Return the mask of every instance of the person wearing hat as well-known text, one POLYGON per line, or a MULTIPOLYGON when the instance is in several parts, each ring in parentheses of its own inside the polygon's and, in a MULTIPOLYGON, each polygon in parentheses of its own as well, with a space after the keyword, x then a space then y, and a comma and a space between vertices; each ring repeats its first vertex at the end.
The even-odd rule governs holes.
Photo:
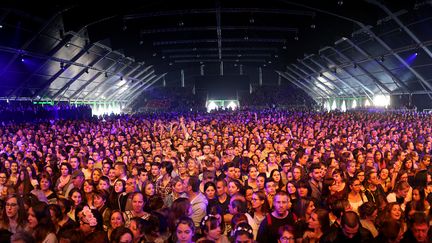
POLYGON ((66 193, 63 195, 69 195, 70 190, 71 190, 74 188, 82 189, 83 184, 84 180, 84 173, 80 170, 75 170, 72 174, 71 180, 69 183, 66 187, 66 193))

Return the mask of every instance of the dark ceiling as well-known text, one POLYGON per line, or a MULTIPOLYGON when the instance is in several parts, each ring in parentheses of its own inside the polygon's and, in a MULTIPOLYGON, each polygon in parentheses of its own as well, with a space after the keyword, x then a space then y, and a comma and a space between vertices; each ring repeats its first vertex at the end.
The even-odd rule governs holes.
MULTIPOLYGON (((154 0, 138 1, 125 0, 123 1, 98 1, 90 3, 86 1, 46 4, 41 8, 37 2, 23 4, 17 8, 36 17, 49 18, 58 11, 63 11, 64 31, 77 31, 86 27, 91 43, 107 39, 114 50, 122 50, 126 55, 153 65, 159 70, 186 68, 201 62, 217 62, 221 60, 228 62, 238 62, 262 65, 263 63, 278 68, 322 47, 328 45, 358 29, 357 25, 343 17, 362 22, 367 25, 373 25, 386 14, 377 7, 362 0, 351 1, 333 0, 299 0, 289 1, 279 0, 253 1, 236 0, 168 1, 154 0)), ((414 1, 390 1, 382 1, 393 11, 414 6, 414 1)))
POLYGON ((138 94, 142 88, 172 74, 178 84, 179 70, 185 70, 186 75, 200 75, 200 67, 205 66, 208 73, 218 74, 222 60, 229 75, 230 68, 242 65, 253 68, 262 67, 267 71, 280 76, 314 96, 319 98, 362 96, 370 97, 377 93, 384 94, 418 91, 432 92, 432 72, 427 71, 432 55, 428 50, 432 36, 430 32, 431 21, 430 1, 413 1, 375 0, 385 6, 405 24, 401 26, 370 0, 265 0, 256 1, 234 0, 170 1, 156 0, 136 1, 114 1, 22 1, 4 2, 0 4, 0 65, 0 97, 21 97, 78 100, 129 100, 136 97, 125 93, 138 94), (423 49, 411 70, 402 59, 410 57, 411 50, 419 47, 423 49), (32 56, 35 60, 31 67, 18 61, 22 55, 32 56), (404 30, 405 26, 413 31, 417 39, 404 30))

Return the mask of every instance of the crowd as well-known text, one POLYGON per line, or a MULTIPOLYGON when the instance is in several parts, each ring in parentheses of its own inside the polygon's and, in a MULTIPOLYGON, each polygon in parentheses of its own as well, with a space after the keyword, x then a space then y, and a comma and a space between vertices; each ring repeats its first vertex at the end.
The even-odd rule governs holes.
POLYGON ((269 242, 431 242, 431 218, 432 190, 430 161, 432 149, 432 115, 419 113, 387 112, 364 112, 328 113, 263 110, 208 113, 166 113, 106 117, 102 120, 63 120, 18 124, 8 124, 0 127, 0 242, 219 242, 269 242))
POLYGON ((77 106, 66 103, 59 103, 55 105, 54 104, 36 105, 29 101, 0 101, 0 122, 31 122, 40 120, 55 119, 80 119, 91 118, 92 115, 90 106, 86 105, 79 105, 77 106))

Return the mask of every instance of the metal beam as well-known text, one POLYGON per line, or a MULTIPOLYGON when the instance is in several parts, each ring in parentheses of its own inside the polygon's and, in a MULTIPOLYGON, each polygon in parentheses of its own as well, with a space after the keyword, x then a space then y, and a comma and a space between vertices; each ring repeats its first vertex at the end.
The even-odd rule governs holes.
MULTIPOLYGON (((330 79, 326 77, 322 77, 323 79, 332 84, 334 88, 335 88, 341 92, 348 96, 349 95, 346 91, 342 89, 334 82, 330 79)), ((299 58, 298 61, 300 63, 307 68, 313 72, 314 74, 319 75, 319 72, 317 71, 313 68, 301 60, 299 58)), ((309 76, 312 77, 316 80, 324 84, 325 83, 321 82, 318 78, 316 78, 312 75, 309 76)))
MULTIPOLYGON (((83 85, 70 96, 69 99, 72 100, 75 96, 79 96, 80 93, 89 85, 101 75, 105 72, 103 72, 99 71, 83 85)), ((119 63, 120 62, 114 61, 110 66, 105 69, 108 70, 115 66, 115 65, 119 63)), ((105 80, 109 79, 108 78, 108 75, 107 78, 105 80)), ((112 51, 108 52, 111 53, 112 51)), ((78 99, 77 97, 76 102, 78 99)), ((106 71, 105 74, 107 74, 106 71)))
MULTIPOLYGON (((134 67, 129 71, 121 76, 121 80, 123 80, 125 81, 125 85, 127 82, 127 80, 124 80, 127 77, 134 72, 139 69, 142 65, 140 62, 136 67, 134 67)), ((113 89, 115 89, 117 88, 114 83, 112 86, 108 88, 97 96, 96 95, 95 100, 98 100, 100 96, 101 97, 106 95, 104 94, 106 94, 113 89)))
POLYGON ((291 69, 288 65, 287 68, 287 69, 294 74, 299 78, 312 85, 319 89, 321 91, 329 97, 333 97, 338 96, 337 94, 332 91, 330 92, 320 87, 313 82, 304 77, 292 68, 291 69))
MULTIPOLYGON (((169 55, 169 58, 175 59, 180 58, 210 58, 219 57, 219 55, 217 54, 179 54, 177 55, 169 55)), ((222 56, 227 57, 233 57, 237 58, 248 57, 271 57, 271 54, 266 53, 262 53, 238 54, 233 53, 231 54, 225 54, 222 56)))
MULTIPOLYGON (((174 27, 164 28, 146 29, 140 31, 141 35, 150 34, 164 33, 177 32, 196 32, 209 31, 213 31, 217 30, 218 26, 206 26, 202 27, 174 27)), ((293 32, 297 33, 299 28, 287 27, 283 27, 261 26, 220 26, 221 29, 225 31, 248 30, 252 31, 281 32, 293 32)))
MULTIPOLYGON (((62 74, 70 65, 71 67, 71 63, 66 63, 64 69, 61 69, 51 77, 33 97, 34 99, 35 97, 44 95, 49 88, 49 86, 62 74)), ((70 62, 74 63, 75 62, 85 54, 86 54, 88 50, 92 47, 92 44, 89 44, 80 50, 80 52, 71 59, 70 62)))
MULTIPOLYGON (((270 14, 291 15, 295 15, 315 17, 315 12, 309 11, 296 10, 274 9, 247 8, 223 8, 220 10, 222 14, 229 13, 253 13, 270 14)), ((133 14, 125 15, 123 19, 126 20, 130 20, 142 18, 147 18, 163 16, 187 15, 196 14, 213 14, 217 11, 213 8, 207 9, 191 9, 181 10, 165 11, 153 12, 137 14, 133 14)))
MULTIPOLYGON (((85 73, 87 69, 83 69, 79 72, 71 79, 58 91, 50 98, 53 100, 54 100, 62 93, 67 89, 78 79, 85 73)), ((111 51, 107 51, 104 55, 100 56, 99 56, 90 63, 89 66, 91 66, 91 67, 97 64, 102 60, 108 55, 112 52, 111 51)))
MULTIPOLYGON (((316 61, 311 57, 315 55, 310 55, 305 58, 305 59, 309 60, 319 67, 320 68, 324 70, 329 73, 331 73, 331 70, 330 70, 319 63, 316 61)), ((361 94, 350 85, 348 83, 341 79, 336 75, 331 75, 334 77, 340 82, 347 86, 352 91, 357 95, 361 94)))
MULTIPOLYGON (((389 95, 391 92, 383 83, 376 78, 367 70, 360 65, 358 65, 358 68, 372 80, 383 94, 385 93, 380 89, 380 87, 385 90, 389 95)), ((338 50, 332 47, 331 48, 331 49, 346 60, 352 63, 354 62, 353 60, 338 50)))
POLYGON ((131 105, 136 98, 138 98, 138 96, 142 94, 143 90, 144 91, 161 79, 163 77, 167 74, 165 73, 159 76, 148 84, 141 90, 139 88, 139 92, 133 96, 131 96, 129 100, 131 100, 125 105, 127 106, 131 105))
MULTIPOLYGON (((217 52, 219 48, 176 48, 174 49, 162 49, 162 53, 168 54, 169 53, 181 53, 202 52, 217 52)), ((236 48, 232 47, 222 47, 222 52, 229 51, 233 51, 237 52, 244 51, 259 51, 270 52, 274 52, 278 50, 277 48, 261 47, 255 47, 257 48, 249 47, 240 47, 236 48)))
POLYGON ((218 54, 219 60, 222 60, 222 41, 221 24, 221 11, 220 0, 217 0, 216 3, 216 16, 217 30, 216 28, 217 36, 218 50, 218 54))
MULTIPOLYGON (((385 67, 379 60, 375 59, 374 59, 376 64, 378 64, 386 74, 390 76, 395 83, 400 87, 402 87, 405 91, 409 91, 408 87, 398 78, 385 67)), ((370 54, 356 44, 351 41, 351 40, 347 38, 343 39, 346 41, 365 57, 369 57, 370 55, 370 54)))
POLYGON ((174 60, 175 63, 188 63, 207 62, 221 62, 219 61, 228 62, 235 62, 239 63, 240 62, 244 63, 245 62, 262 63, 266 63, 266 60, 264 59, 221 59, 223 60, 215 59, 177 59, 179 60, 174 60))
MULTIPOLYGON (((283 73, 285 74, 293 80, 297 81, 297 82, 315 93, 319 94, 319 97, 323 98, 326 97, 330 97, 330 95, 323 91, 319 88, 316 90, 315 90, 307 85, 303 82, 302 82, 296 77, 286 71, 283 73)), ((308 82, 307 82, 308 84, 310 83, 308 82)))
MULTIPOLYGON (((107 82, 108 82, 108 78, 107 80, 102 81, 97 85, 89 92, 84 96, 82 100, 87 100, 87 98, 91 95, 93 95, 96 90, 100 87, 107 82)), ((132 61, 128 62, 130 63, 125 63, 125 65, 118 70, 115 75, 111 75, 113 76, 109 78, 111 78, 122 74, 120 73, 125 69, 131 64, 134 62, 132 61)))
POLYGON ((124 98, 129 96, 129 95, 134 92, 132 91, 135 90, 137 86, 139 86, 143 84, 149 80, 153 78, 158 75, 154 75, 154 70, 151 70, 151 71, 142 77, 139 82, 138 82, 133 85, 129 89, 131 92, 127 93, 124 92, 120 94, 115 98, 118 100, 125 100, 124 98))
MULTIPOLYGON (((217 43, 219 39, 215 38, 217 39, 196 39, 176 40, 172 41, 168 40, 162 41, 157 41, 153 42, 153 45, 156 46, 173 45, 192 44, 213 43, 217 43)), ((248 39, 242 38, 228 38, 223 40, 223 42, 229 43, 248 42, 269 43, 273 43, 278 44, 287 42, 286 41, 286 39, 278 38, 246 38, 248 39)))
MULTIPOLYGON (((120 87, 112 94, 105 99, 107 101, 113 100, 114 97, 124 92, 119 93, 119 92, 124 86, 128 85, 128 82, 124 82, 126 83, 124 84, 120 87)), ((149 70, 154 66, 150 65, 148 66, 142 70, 136 75, 135 74, 135 79, 143 74, 149 70)), ((132 85, 134 82, 134 80, 129 79, 128 81, 131 81, 132 85)), ((139 82, 142 80, 137 81, 139 82)))
MULTIPOLYGON (((45 68, 45 66, 48 62, 48 60, 47 60, 42 64, 29 75, 21 84, 7 95, 9 97, 14 95, 19 96, 15 94, 28 84, 32 79, 34 75, 38 73, 45 68)), ((54 48, 49 51, 48 56, 52 56, 56 53, 62 48, 63 48, 66 43, 69 42, 72 37, 72 35, 66 35, 64 39, 57 44, 54 48)), ((4 68, 0 75, 1 76, 3 75, 5 70, 7 70, 9 65, 15 61, 14 57, 4 68)), ((19 57, 19 51, 16 51, 16 52, 15 56, 19 57)))
POLYGON ((122 97, 122 100, 127 101, 129 101, 131 97, 133 97, 136 93, 137 92, 143 87, 150 82, 154 80, 159 76, 155 75, 152 75, 144 81, 139 83, 140 84, 133 89, 135 90, 130 90, 132 91, 128 94, 122 97))
MULTIPOLYGON (((395 21, 399 26, 401 28, 419 45, 419 47, 423 49, 427 54, 431 59, 432 57, 432 52, 425 46, 422 43, 413 32, 408 29, 396 15, 392 12, 384 5, 376 1, 372 0, 367 0, 368 2, 376 5, 379 7, 395 21)), ((424 89, 427 90, 426 87, 430 90, 432 90, 432 85, 427 81, 416 71, 401 57, 397 54, 393 53, 394 57, 399 61, 409 70, 416 76, 418 80, 421 84, 424 89)), ((392 50, 391 49, 382 39, 377 36, 371 30, 370 33, 374 38, 376 40, 385 48, 388 50, 392 50)), ((432 95, 428 94, 429 98, 432 99, 432 95)))
MULTIPOLYGON (((44 25, 40 28, 36 34, 35 34, 27 41, 21 46, 19 48, 20 50, 24 50, 28 48, 35 39, 44 31, 45 31, 56 18, 63 13, 69 10, 71 8, 67 8, 62 10, 55 13, 51 18, 46 21, 44 25)), ((16 60, 19 56, 19 53, 16 53, 6 65, 5 65, 0 73, 0 76, 2 76, 16 60)), ((60 43, 64 42, 66 38, 67 39, 68 42, 72 36, 71 35, 67 35, 65 39, 61 40, 60 43)), ((9 11, 15 12, 19 10, 13 10, 8 9, 8 11, 9 11)), ((10 95, 16 92, 16 90, 14 90, 10 95)), ((56 46, 54 49, 57 48, 56 46)))
POLYGON ((291 79, 285 72, 277 71, 276 71, 278 74, 296 86, 304 91, 311 96, 311 97, 315 99, 322 98, 323 96, 317 92, 306 85, 300 82, 297 82, 295 78, 291 79), (315 97, 314 97, 310 95, 311 93, 315 95, 315 97))
MULTIPOLYGON (((374 95, 374 92, 363 84, 361 80, 360 80, 356 77, 350 72, 342 67, 338 65, 333 61, 322 53, 324 50, 329 49, 333 50, 334 52, 334 48, 329 46, 328 46, 319 50, 320 54, 320 57, 325 60, 329 63, 337 68, 342 70, 349 75, 352 79, 356 81, 356 83, 362 87, 367 97, 372 98, 369 96, 370 95, 374 95), (367 91, 369 92, 369 95, 367 93, 365 92, 367 91)), ((336 76, 338 75, 334 74, 332 75, 336 76)))

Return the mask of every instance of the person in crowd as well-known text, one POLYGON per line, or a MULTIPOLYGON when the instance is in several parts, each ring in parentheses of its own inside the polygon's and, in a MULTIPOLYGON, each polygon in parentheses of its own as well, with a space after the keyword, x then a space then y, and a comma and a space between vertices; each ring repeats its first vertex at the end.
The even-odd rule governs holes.
POLYGON ((132 231, 128 228, 121 226, 123 227, 119 227, 114 230, 113 231, 111 237, 110 243, 133 243, 134 241, 134 239, 132 231))
POLYGON ((29 208, 28 215, 28 228, 37 243, 52 242, 57 242, 56 229, 54 224, 51 219, 50 211, 47 204, 41 202, 29 208))
POLYGON ((132 210, 127 210, 124 214, 125 224, 128 228, 130 224, 130 220, 135 217, 137 217, 141 218, 145 220, 149 220, 150 214, 144 211, 144 198, 141 192, 134 192, 132 196, 132 210))
POLYGON ((2 214, 1 223, 0 227, 7 230, 12 233, 16 233, 16 232, 24 230, 27 224, 27 218, 22 199, 15 195, 9 195, 6 200, 2 214))
POLYGON ((178 221, 175 226, 173 236, 173 242, 182 243, 192 243, 193 241, 193 237, 195 234, 195 226, 193 220, 187 217, 182 217, 178 219, 178 221))
POLYGON ((419 243, 426 243, 431 242, 432 237, 432 233, 430 227, 430 219, 428 219, 427 215, 422 212, 415 212, 410 219, 409 224, 409 230, 405 232, 405 233, 401 242, 404 243, 412 242, 419 243))
POLYGON ((347 211, 342 215, 340 228, 334 228, 330 230, 324 235, 319 239, 323 242, 364 242, 364 243, 373 241, 373 237, 371 233, 366 229, 361 226, 358 214, 351 211, 347 211))
POLYGON ((206 216, 202 218, 202 220, 200 224, 201 230, 203 237, 197 240, 196 242, 204 242, 208 240, 218 243, 228 243, 229 241, 227 236, 222 234, 223 232, 221 226, 221 220, 216 217, 212 215, 206 215, 206 216))
POLYGON ((273 203, 274 209, 271 213, 267 214, 266 218, 262 222, 259 227, 257 238, 257 242, 271 242, 269 243, 277 242, 277 238, 279 227, 280 227, 286 224, 290 225, 294 225, 294 218, 292 213, 290 213, 291 203, 288 196, 285 192, 281 191, 277 193, 273 199, 273 203))
POLYGON ((107 234, 109 240, 113 230, 117 228, 125 225, 125 220, 122 212, 118 210, 113 210, 112 212, 111 210, 110 221, 110 226, 108 227, 107 234))
POLYGON ((378 231, 375 225, 375 221, 377 217, 378 213, 378 210, 376 206, 373 202, 367 202, 363 204, 358 208, 360 218, 360 222, 363 227, 371 232, 371 233, 374 238, 378 236, 378 231))
POLYGON ((253 231, 251 227, 247 222, 243 222, 236 225, 236 226, 234 229, 234 242, 251 243, 255 242, 254 241, 254 238, 253 231))
POLYGON ((326 234, 330 231, 330 221, 328 211, 324 209, 314 209, 308 221, 308 226, 310 230, 306 231, 303 236, 303 240, 307 242, 320 242, 320 239, 326 234))

